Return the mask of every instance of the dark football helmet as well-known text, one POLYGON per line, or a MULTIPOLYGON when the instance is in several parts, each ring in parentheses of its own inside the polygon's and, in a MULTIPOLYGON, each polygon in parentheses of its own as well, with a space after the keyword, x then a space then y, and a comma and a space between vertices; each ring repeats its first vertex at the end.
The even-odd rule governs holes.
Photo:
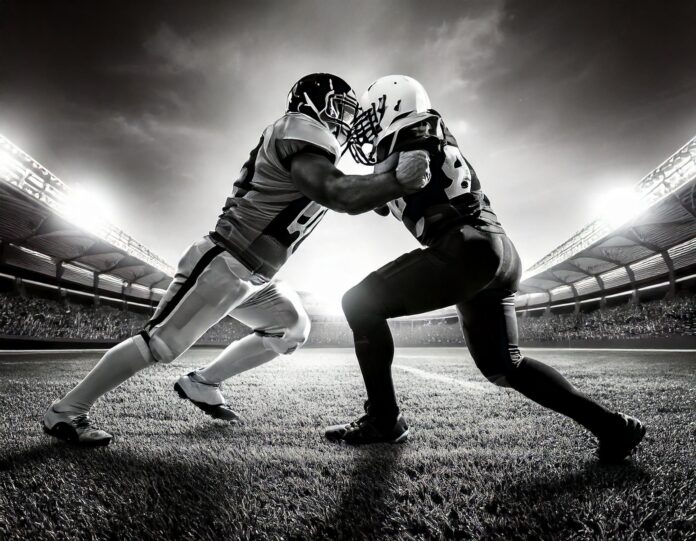
POLYGON ((345 144, 358 110, 358 101, 352 88, 342 79, 335 75, 327 73, 313 73, 303 77, 294 85, 289 93, 287 103, 287 112, 297 112, 305 114, 326 125, 342 146, 345 144))

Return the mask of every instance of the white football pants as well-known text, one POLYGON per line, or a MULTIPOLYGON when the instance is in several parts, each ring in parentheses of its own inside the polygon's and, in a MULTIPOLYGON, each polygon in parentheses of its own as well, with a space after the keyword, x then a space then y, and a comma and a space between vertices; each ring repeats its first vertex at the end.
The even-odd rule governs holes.
POLYGON ((278 354, 291 353, 306 341, 309 333, 310 321, 297 293, 279 281, 259 283, 245 267, 230 254, 205 237, 192 245, 185 253, 180 261, 174 278, 142 334, 156 362, 170 363, 188 349, 211 327, 223 318, 229 315, 252 328, 257 336, 261 336, 265 348, 278 354))

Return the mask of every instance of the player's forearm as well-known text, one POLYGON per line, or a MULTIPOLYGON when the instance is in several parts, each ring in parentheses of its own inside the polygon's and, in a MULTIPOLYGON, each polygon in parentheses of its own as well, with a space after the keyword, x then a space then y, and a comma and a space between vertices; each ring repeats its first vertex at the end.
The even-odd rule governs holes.
POLYGON ((336 204, 334 210, 351 214, 359 214, 370 211, 407 194, 406 188, 397 182, 393 172, 364 175, 343 175, 336 179, 332 198, 336 204))

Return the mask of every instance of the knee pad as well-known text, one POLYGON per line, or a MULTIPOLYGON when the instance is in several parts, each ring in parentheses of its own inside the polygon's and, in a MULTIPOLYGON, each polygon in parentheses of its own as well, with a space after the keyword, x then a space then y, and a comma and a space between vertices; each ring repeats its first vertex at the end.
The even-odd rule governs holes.
POLYGON ((369 276, 345 293, 342 299, 342 306, 344 314, 349 325, 353 331, 367 330, 382 322, 386 319, 379 292, 381 291, 380 284, 374 283, 379 280, 374 274, 369 276))
POLYGON ((255 333, 262 338, 263 345, 266 349, 274 351, 279 354, 290 354, 297 350, 307 341, 311 326, 309 316, 303 312, 297 314, 295 321, 287 326, 282 332, 268 332, 261 330, 256 330, 255 333))
POLYGON ((168 364, 174 361, 179 355, 179 353, 175 353, 166 343, 166 342, 156 334, 151 336, 150 336, 147 345, 152 356, 156 362, 168 364))

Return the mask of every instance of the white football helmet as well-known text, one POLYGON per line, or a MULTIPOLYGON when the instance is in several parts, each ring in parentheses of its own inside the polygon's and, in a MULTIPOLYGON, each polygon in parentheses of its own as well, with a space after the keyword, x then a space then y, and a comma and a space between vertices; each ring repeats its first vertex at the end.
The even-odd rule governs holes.
POLYGON ((390 75, 378 79, 371 84, 360 100, 361 112, 354 121, 348 141, 348 146, 353 157, 358 162, 364 164, 376 164, 376 152, 377 146, 391 124, 396 120, 412 113, 423 113, 431 109, 430 100, 423 86, 413 78, 403 75, 390 75))

